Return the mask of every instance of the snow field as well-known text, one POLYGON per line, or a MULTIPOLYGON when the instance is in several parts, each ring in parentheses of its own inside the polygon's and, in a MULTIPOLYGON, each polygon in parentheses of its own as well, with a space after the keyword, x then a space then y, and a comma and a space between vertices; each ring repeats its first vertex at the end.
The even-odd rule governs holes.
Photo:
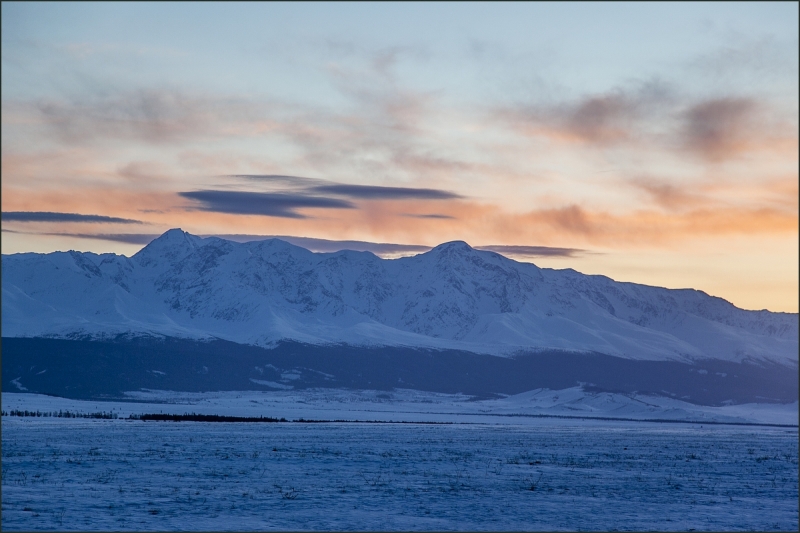
MULTIPOLYGON (((587 392, 578 387, 560 390, 538 389, 502 398, 475 401, 462 394, 446 394, 403 389, 388 391, 333 389, 314 389, 283 391, 225 391, 197 393, 156 390, 133 391, 126 394, 134 402, 76 400, 26 393, 2 393, 2 406, 5 411, 20 410, 51 412, 60 410, 86 414, 100 412, 114 413, 121 418, 132 414, 155 413, 179 414, 192 413, 252 417, 260 416, 293 419, 467 422, 479 423, 553 425, 557 419, 542 419, 537 416, 601 417, 637 420, 651 420, 750 423, 798 425, 798 403, 784 404, 744 404, 715 407, 695 405, 680 400, 642 395, 587 392)), ((580 423, 593 423, 584 417, 580 423)))
POLYGON ((796 429, 620 423, 558 424, 538 426, 466 424, 436 426, 387 424, 249 424, 2 417, 2 529, 7 530, 301 530, 795 530, 798 526, 798 445, 796 429))

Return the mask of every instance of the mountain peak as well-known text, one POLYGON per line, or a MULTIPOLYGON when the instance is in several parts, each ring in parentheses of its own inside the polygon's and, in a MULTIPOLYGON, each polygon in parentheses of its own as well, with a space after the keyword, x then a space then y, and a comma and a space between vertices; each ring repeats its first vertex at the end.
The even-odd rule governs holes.
POLYGON ((431 251, 435 251, 453 253, 464 253, 474 251, 474 249, 466 242, 457 240, 443 243, 433 248, 431 251))
POLYGON ((184 231, 180 228, 174 228, 168 230, 148 244, 146 248, 156 243, 163 244, 174 245, 178 243, 182 243, 196 236, 184 231))
POLYGON ((439 245, 433 248, 426 254, 438 263, 449 264, 459 263, 474 257, 477 251, 464 241, 450 241, 439 245))
POLYGON ((188 233, 183 231, 181 228, 172 228, 163 233, 160 238, 166 238, 170 239, 179 238, 185 238, 188 233))
POLYGON ((159 237, 151 242, 132 257, 143 266, 158 262, 158 258, 163 257, 171 261, 179 259, 196 249, 202 240, 201 238, 190 234, 179 228, 174 228, 165 232, 159 237))

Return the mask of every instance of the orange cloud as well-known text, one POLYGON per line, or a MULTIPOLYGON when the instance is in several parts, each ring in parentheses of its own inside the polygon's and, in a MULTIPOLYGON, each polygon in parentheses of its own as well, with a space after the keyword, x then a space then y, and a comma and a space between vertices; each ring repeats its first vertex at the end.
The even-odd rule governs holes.
POLYGON ((154 191, 133 191, 112 187, 75 187, 67 191, 54 189, 38 190, 28 190, 4 185, 2 197, 2 211, 43 211, 67 213, 96 214, 141 220, 157 224, 164 215, 158 213, 166 213, 176 206, 172 195, 154 191))
POLYGON ((694 209, 703 209, 712 210, 720 206, 737 206, 741 209, 757 210, 767 208, 790 213, 798 213, 798 178, 797 174, 774 178, 763 178, 757 181, 750 179, 745 181, 733 179, 726 175, 710 176, 689 184, 672 183, 668 180, 651 177, 642 177, 622 181, 626 185, 630 185, 643 192, 655 205, 671 211, 684 211, 694 209))
POLYGON ((672 210, 682 209, 690 206, 694 206, 706 200, 700 196, 686 191, 684 187, 679 186, 649 178, 638 178, 629 182, 636 187, 646 192, 655 203, 660 206, 672 210))

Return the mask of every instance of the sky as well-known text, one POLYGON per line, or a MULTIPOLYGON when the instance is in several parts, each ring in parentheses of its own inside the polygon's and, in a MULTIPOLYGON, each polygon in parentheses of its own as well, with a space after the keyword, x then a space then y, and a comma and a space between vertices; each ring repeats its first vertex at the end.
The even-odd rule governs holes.
POLYGON ((74 250, 131 255, 169 228, 246 240, 276 235, 314 250, 367 249, 388 258, 419 253, 443 242, 459 240, 546 268, 565 268, 648 285, 702 290, 746 309, 798 312, 798 4, 789 2, 637 3, 68 3, 2 2, 2 254, 74 250))

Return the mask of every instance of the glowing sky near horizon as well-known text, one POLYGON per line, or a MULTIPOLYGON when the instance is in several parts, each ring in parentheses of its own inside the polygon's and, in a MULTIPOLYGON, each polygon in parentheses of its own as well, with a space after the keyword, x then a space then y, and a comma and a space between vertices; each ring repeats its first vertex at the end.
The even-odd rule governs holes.
POLYGON ((195 234, 273 235, 428 246, 459 239, 476 246, 506 246, 503 253, 515 259, 651 285, 699 289, 748 309, 798 312, 798 3, 789 3, 165 3, 2 3, 2 253, 72 250, 133 254, 150 238, 176 226, 195 234))

